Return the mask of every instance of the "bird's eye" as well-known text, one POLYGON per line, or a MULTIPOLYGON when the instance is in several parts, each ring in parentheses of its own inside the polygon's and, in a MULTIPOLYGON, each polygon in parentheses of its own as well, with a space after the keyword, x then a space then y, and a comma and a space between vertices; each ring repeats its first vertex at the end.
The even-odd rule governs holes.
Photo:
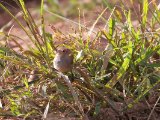
POLYGON ((61 51, 64 52, 65 52, 65 50, 61 51))

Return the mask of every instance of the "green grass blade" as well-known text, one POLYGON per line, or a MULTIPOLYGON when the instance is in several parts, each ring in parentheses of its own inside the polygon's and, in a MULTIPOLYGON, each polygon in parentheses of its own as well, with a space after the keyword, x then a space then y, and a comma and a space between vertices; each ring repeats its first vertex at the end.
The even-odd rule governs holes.
POLYGON ((110 88, 112 88, 119 80, 126 72, 127 68, 128 69, 130 61, 131 61, 132 57, 133 48, 132 47, 132 43, 133 42, 129 41, 128 50, 129 51, 126 56, 126 58, 125 58, 123 63, 122 64, 122 65, 118 71, 116 75, 116 76, 113 77, 105 86, 105 87, 110 88))
POLYGON ((143 7, 142 20, 142 24, 144 28, 146 25, 147 20, 148 8, 149 7, 148 4, 148 0, 143 0, 143 7))

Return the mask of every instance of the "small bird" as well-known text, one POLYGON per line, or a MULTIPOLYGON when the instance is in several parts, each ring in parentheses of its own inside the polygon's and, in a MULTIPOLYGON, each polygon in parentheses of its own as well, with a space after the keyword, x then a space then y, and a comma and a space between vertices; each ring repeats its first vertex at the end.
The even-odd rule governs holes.
POLYGON ((60 72, 64 73, 71 72, 73 67, 73 55, 71 50, 67 48, 63 47, 61 47, 57 49, 56 52, 55 59, 54 57, 53 64, 54 68, 60 72))

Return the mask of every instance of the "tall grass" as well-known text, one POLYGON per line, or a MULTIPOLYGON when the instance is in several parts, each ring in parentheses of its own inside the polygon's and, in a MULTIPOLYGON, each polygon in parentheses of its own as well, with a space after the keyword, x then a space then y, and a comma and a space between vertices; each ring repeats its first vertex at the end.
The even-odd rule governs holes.
MULTIPOLYGON (((53 68, 52 63, 55 54, 54 51, 56 49, 53 36, 45 31, 45 19, 43 16, 44 12, 43 1, 41 3, 41 33, 29 10, 26 7, 23 0, 16 1, 16 2, 23 12, 23 20, 27 23, 24 26, 4 5, 0 3, 0 7, 4 9, 19 25, 19 26, 26 34, 35 47, 25 51, 21 45, 17 43, 21 49, 21 53, 16 52, 7 46, 7 44, 0 47, 0 57, 1 83, 4 89, 0 91, 0 95, 1 99, 5 105, 0 109, 0 116, 18 116, 24 118, 32 119, 36 117, 33 116, 42 117, 46 117, 47 114, 53 111, 58 111, 62 113, 66 113, 68 116, 86 119, 89 119, 89 113, 92 117, 98 115, 103 108, 112 108, 116 116, 123 116, 127 110, 132 109, 132 107, 140 101, 146 99, 150 94, 150 90, 154 89, 156 92, 156 86, 158 86, 160 81, 160 60, 159 62, 160 50, 159 30, 157 27, 159 24, 160 13, 157 6, 153 1, 151 10, 150 5, 147 0, 145 0, 140 5, 140 17, 136 17, 138 22, 136 26, 133 26, 131 18, 135 11, 129 9, 125 9, 123 5, 114 7, 111 12, 112 13, 106 23, 105 29, 96 32, 97 36, 92 40, 90 36, 87 36, 87 41, 85 44, 82 36, 78 36, 76 37, 65 35, 70 42, 64 46, 68 47, 74 51, 75 60, 73 72, 75 81, 67 85, 65 81, 67 79, 69 74, 65 75, 61 78, 53 68), (96 47, 100 39, 105 39, 108 43, 100 53, 96 47), (28 81, 28 80, 31 73, 38 78, 28 81), (117 102, 121 103, 120 107, 117 107, 117 102)), ((15 36, 1 32, 4 41, 8 42, 13 40, 16 41, 20 36, 15 36)), ((92 28, 87 32, 93 32, 94 26, 100 18, 104 19, 103 15, 104 10, 95 21, 92 28)), ((64 35, 63 33, 58 30, 54 30, 55 33, 55 37, 59 38, 64 35)), ((83 30, 85 28, 79 28, 83 30)), ((81 32, 80 35, 84 35, 81 32)))

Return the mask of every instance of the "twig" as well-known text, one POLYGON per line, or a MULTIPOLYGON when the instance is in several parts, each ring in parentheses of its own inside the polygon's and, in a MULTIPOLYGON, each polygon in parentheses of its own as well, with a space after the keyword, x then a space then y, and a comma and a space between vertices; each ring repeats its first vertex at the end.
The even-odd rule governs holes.
POLYGON ((74 99, 79 108, 79 109, 81 112, 83 116, 84 114, 83 108, 78 98, 78 96, 71 83, 68 77, 69 76, 64 75, 63 73, 59 73, 62 78, 63 76, 63 78, 67 84, 70 89, 74 99))
POLYGON ((159 97, 154 105, 154 106, 149 115, 147 120, 150 120, 151 117, 154 111, 154 110, 160 99, 160 95, 159 97))

